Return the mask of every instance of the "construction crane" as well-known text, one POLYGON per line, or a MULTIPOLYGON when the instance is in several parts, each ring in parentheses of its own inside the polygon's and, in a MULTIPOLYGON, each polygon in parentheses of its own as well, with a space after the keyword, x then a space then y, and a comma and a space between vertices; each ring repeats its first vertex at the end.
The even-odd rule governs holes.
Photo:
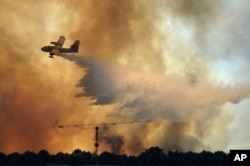
POLYGON ((70 127, 78 128, 83 129, 95 129, 95 142, 94 147, 95 145, 95 150, 94 154, 96 161, 96 165, 98 165, 98 154, 99 140, 98 133, 100 128, 105 128, 110 127, 116 125, 126 124, 137 123, 146 123, 146 121, 136 121, 120 122, 105 123, 89 124, 64 124, 66 125, 59 124, 59 120, 56 120, 52 126, 54 129, 61 128, 59 129, 70 127))

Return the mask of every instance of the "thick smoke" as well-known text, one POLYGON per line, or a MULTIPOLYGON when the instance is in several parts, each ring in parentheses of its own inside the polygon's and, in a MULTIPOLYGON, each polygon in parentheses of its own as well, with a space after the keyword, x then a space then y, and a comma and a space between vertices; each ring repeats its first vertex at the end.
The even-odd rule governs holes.
POLYGON ((158 9, 158 3, 139 1, 127 0, 111 1, 109 0, 100 2, 94 1, 83 2, 82 5, 76 5, 75 7, 79 12, 82 17, 81 22, 77 31, 70 36, 73 38, 79 38, 81 41, 83 53, 89 54, 103 61, 111 63, 116 63, 118 62, 140 70, 147 70, 151 72, 164 72, 166 67, 163 61, 162 52, 163 54, 164 45, 159 44, 165 41, 162 35, 164 32, 161 28, 161 23, 156 20, 162 20, 163 15, 161 13, 163 9, 158 9), (143 57, 141 54, 143 51, 143 57))
MULTIPOLYGON (((47 149, 51 152, 57 152, 60 150, 73 150, 72 145, 72 138, 68 138, 68 142, 59 137, 50 127, 55 119, 59 118, 63 119, 77 113, 81 109, 88 105, 88 102, 76 102, 72 101, 72 95, 76 94, 72 88, 77 80, 71 79, 78 76, 77 71, 72 68, 65 69, 59 61, 48 61, 47 56, 40 52, 40 48, 47 42, 49 43, 51 39, 46 37, 44 34, 51 36, 51 26, 56 22, 51 22, 50 18, 57 17, 56 8, 62 6, 52 2, 24 1, 21 3, 17 3, 6 1, 1 1, 0 13, 1 17, 0 34, 1 34, 0 45, 1 56, 0 57, 0 74, 1 78, 0 87, 0 131, 1 135, 0 140, 0 151, 8 153, 17 151, 22 152, 29 150, 38 151, 42 149, 47 149), (80 103, 81 107, 78 107, 80 103)), ((67 133, 63 136, 67 137, 72 134, 67 133)), ((59 36, 56 33, 56 38, 59 36)))
MULTIPOLYGON (((101 105, 118 103, 115 111, 111 112, 109 116, 126 116, 129 114, 133 120, 138 120, 157 121, 161 117, 162 124, 161 131, 163 133, 161 137, 156 139, 156 143, 159 144, 167 150, 186 150, 190 149, 194 150, 201 149, 205 147, 202 142, 203 136, 206 132, 202 128, 209 130, 207 123, 212 123, 221 110, 223 105, 228 102, 237 103, 250 94, 250 87, 218 87, 207 84, 200 84, 195 86, 195 87, 185 83, 182 79, 160 75, 140 73, 116 66, 111 66, 97 61, 92 58, 83 58, 79 56, 71 55, 60 55, 63 57, 74 62, 79 66, 88 68, 87 72, 77 85, 83 87, 84 93, 76 95, 79 96, 88 96, 93 100, 93 104, 101 105), (197 130, 189 136, 191 130, 197 130), (166 124, 164 121, 170 122, 166 124)), ((148 126, 144 126, 144 130, 148 126)))
POLYGON ((171 121, 186 121, 205 114, 213 107, 224 105, 226 102, 237 103, 243 98, 248 97, 250 93, 249 87, 218 87, 207 84, 199 84, 194 87, 187 84, 180 79, 173 77, 161 75, 155 75, 136 72, 116 66, 111 66, 107 64, 96 61, 92 58, 83 58, 73 55, 61 55, 61 56, 74 62, 80 66, 88 68, 87 72, 76 86, 84 87, 83 88, 84 93, 75 96, 86 96, 91 97, 94 102, 93 104, 111 104, 117 102, 119 103, 119 109, 114 114, 121 113, 121 114, 129 109, 134 109, 134 113, 133 120, 144 118, 148 120, 154 120, 159 116, 171 121), (195 111, 196 115, 193 114, 195 111))
MULTIPOLYGON (((100 150, 110 150, 114 152, 135 154, 139 153, 149 146, 160 146, 166 150, 226 150, 231 144, 229 137, 229 128, 235 114, 231 103, 248 102, 249 87, 238 83, 248 78, 249 63, 248 48, 249 39, 247 35, 249 28, 248 6, 250 2, 216 1, 204 0, 200 1, 188 0, 162 0, 156 2, 127 0, 41 1, 30 1, 14 2, 2 0, 0 10, 0 32, 1 36, 0 43, 0 74, 1 78, 0 103, 0 151, 6 152, 47 149, 51 152, 66 151, 72 151, 77 148, 94 151, 94 131, 88 130, 67 129, 59 133, 54 133, 50 127, 57 118, 68 124, 79 122, 86 124, 106 122, 113 118, 117 120, 146 120, 147 124, 122 125, 104 133, 109 134, 103 142, 106 146, 100 146, 100 150), (40 48, 56 38, 63 34, 67 39, 64 47, 68 47, 76 38, 81 41, 80 55, 91 55, 91 59, 84 56, 64 56, 64 58, 77 63, 78 67, 59 57, 52 60, 48 58, 46 53, 41 52, 40 48), (225 80, 230 80, 230 85, 218 83, 225 80), (77 88, 73 87, 82 75, 82 79, 78 83, 77 88), (118 140, 117 145, 109 140, 118 140)), ((242 142, 243 137, 248 138, 247 127, 237 137, 237 142, 242 142)), ((239 121, 234 125, 233 131, 238 131, 243 122, 239 121)), ((249 117, 246 113, 241 111, 241 117, 249 117)), ((247 110, 247 106, 242 106, 243 110, 247 110)))
POLYGON ((111 131, 113 130, 110 130, 110 126, 106 125, 103 125, 100 129, 98 134, 99 138, 99 142, 101 143, 101 146, 107 146, 107 149, 110 149, 112 153, 119 154, 121 151, 122 147, 124 144, 124 139, 122 135, 121 134, 117 134, 111 131))

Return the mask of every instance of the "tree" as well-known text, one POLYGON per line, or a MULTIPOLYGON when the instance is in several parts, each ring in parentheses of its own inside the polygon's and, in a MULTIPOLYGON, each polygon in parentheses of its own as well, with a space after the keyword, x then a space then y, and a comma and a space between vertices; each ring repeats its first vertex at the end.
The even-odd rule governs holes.
POLYGON ((7 157, 7 155, 1 152, 0 153, 0 166, 5 165, 6 165, 7 157))
POLYGON ((31 151, 26 151, 26 152, 22 154, 23 161, 23 165, 29 166, 38 165, 37 155, 33 152, 31 151))
POLYGON ((52 156, 52 160, 51 163, 60 164, 71 164, 72 162, 70 155, 68 153, 58 152, 56 155, 52 156))
POLYGON ((10 154, 7 156, 7 161, 6 162, 7 164, 5 165, 9 165, 12 166, 13 165, 17 165, 22 166, 23 164, 23 159, 22 155, 18 154, 20 153, 15 152, 10 154))
POLYGON ((166 156, 163 152, 163 150, 158 147, 152 147, 150 148, 138 156, 138 161, 139 163, 137 164, 142 165, 149 165, 147 166, 153 165, 157 165, 155 166, 162 165, 166 165, 166 156))
POLYGON ((40 150, 37 155, 38 165, 42 165, 40 166, 45 165, 47 165, 45 164, 50 163, 51 157, 51 156, 48 151, 47 151, 43 149, 44 150, 40 150))
MULTIPOLYGON (((229 165, 229 155, 221 151, 218 151, 214 153, 206 151, 202 151, 201 153, 189 152, 184 153, 176 151, 176 152, 169 151, 166 155, 161 148, 157 147, 152 147, 147 149, 138 156, 128 156, 124 154, 120 155, 108 152, 103 152, 98 156, 99 164, 110 165, 146 165, 150 166, 152 165, 157 166, 164 165, 193 166, 204 166, 213 165, 224 166, 229 165)), ((79 149, 75 149, 71 154, 60 152, 55 155, 51 155, 48 151, 44 150, 39 151, 37 154, 31 151, 27 151, 22 154, 16 152, 8 155, 0 152, 0 166, 12 166, 16 165, 21 166, 29 166, 33 165, 40 166, 44 166, 49 163, 52 164, 76 165, 80 165, 95 164, 95 157, 89 152, 82 151, 79 149)))
POLYGON ((81 151, 80 149, 75 149, 72 153, 72 160, 73 162, 71 163, 79 165, 88 164, 94 164, 95 162, 95 160, 93 156, 90 152, 81 151))

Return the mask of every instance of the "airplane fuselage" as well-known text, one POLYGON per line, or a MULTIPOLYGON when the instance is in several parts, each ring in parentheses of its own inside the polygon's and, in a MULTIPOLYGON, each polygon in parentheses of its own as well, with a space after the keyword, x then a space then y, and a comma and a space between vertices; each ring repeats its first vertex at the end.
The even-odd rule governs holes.
MULTIPOLYGON (((59 53, 76 53, 79 52, 75 50, 75 51, 70 48, 60 48, 59 51, 59 53)), ((54 48, 56 47, 54 46, 45 46, 41 48, 42 51, 47 52, 51 52, 53 49, 54 48)), ((52 55, 54 55, 53 53, 52 55)))

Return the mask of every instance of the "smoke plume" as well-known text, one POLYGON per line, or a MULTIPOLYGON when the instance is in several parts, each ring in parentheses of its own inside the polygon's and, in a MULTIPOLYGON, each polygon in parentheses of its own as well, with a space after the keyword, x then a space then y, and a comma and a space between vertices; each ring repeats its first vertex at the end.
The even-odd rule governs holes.
POLYGON ((76 86, 83 87, 84 93, 80 93, 76 95, 77 97, 84 96, 91 97, 94 102, 93 104, 111 104, 117 102, 119 103, 119 109, 113 114, 122 113, 128 109, 134 109, 134 119, 149 118, 153 120, 159 117, 163 117, 168 120, 179 121, 186 121, 206 113, 203 109, 208 109, 207 112, 212 107, 221 106, 225 104, 226 102, 237 103, 243 98, 248 97, 250 93, 249 87, 220 87, 207 84, 201 84, 194 86, 182 82, 183 80, 173 77, 161 75, 155 75, 131 71, 127 69, 116 66, 111 66, 107 64, 96 61, 92 58, 81 58, 80 56, 70 55, 60 55, 63 57, 74 62, 80 66, 88 69, 86 73, 76 86), (192 114, 194 110, 198 114, 196 115, 192 114))
POLYGON ((161 146, 165 151, 172 150, 188 151, 213 150, 229 150, 232 146, 246 148, 241 142, 249 137, 247 126, 240 130, 244 125, 249 126, 248 121, 241 121, 242 117, 248 117, 249 98, 249 38, 248 34, 249 26, 248 8, 249 2, 244 0, 240 2, 226 1, 221 0, 216 2, 208 0, 197 1, 191 0, 160 0, 156 2, 140 0, 123 0, 39 1, 30 1, 14 2, 2 0, 0 10, 0 52, 0 88, 0 151, 10 153, 14 151, 23 152, 27 150, 39 151, 41 149, 46 149, 53 153, 60 151, 70 152, 78 148, 94 151, 94 130, 80 130, 72 128, 68 128, 57 133, 50 127, 58 117, 62 123, 73 124, 78 122, 82 124, 128 121, 142 121, 147 123, 139 124, 118 125, 102 132, 100 151, 109 150, 117 153, 138 154, 146 148, 152 146, 161 146), (64 55, 56 56, 52 61, 40 48, 57 39, 60 35, 64 35, 67 39, 63 47, 69 47, 73 41, 79 39, 81 43, 78 55, 64 55), (230 139, 234 133, 238 133, 236 139, 230 139))
POLYGON ((108 149, 110 149, 110 151, 116 154, 119 154, 121 151, 121 149, 124 144, 124 140, 122 135, 121 134, 117 134, 113 132, 112 131, 108 125, 105 125, 101 126, 99 133, 98 138, 101 144, 101 146, 107 146, 108 149))

